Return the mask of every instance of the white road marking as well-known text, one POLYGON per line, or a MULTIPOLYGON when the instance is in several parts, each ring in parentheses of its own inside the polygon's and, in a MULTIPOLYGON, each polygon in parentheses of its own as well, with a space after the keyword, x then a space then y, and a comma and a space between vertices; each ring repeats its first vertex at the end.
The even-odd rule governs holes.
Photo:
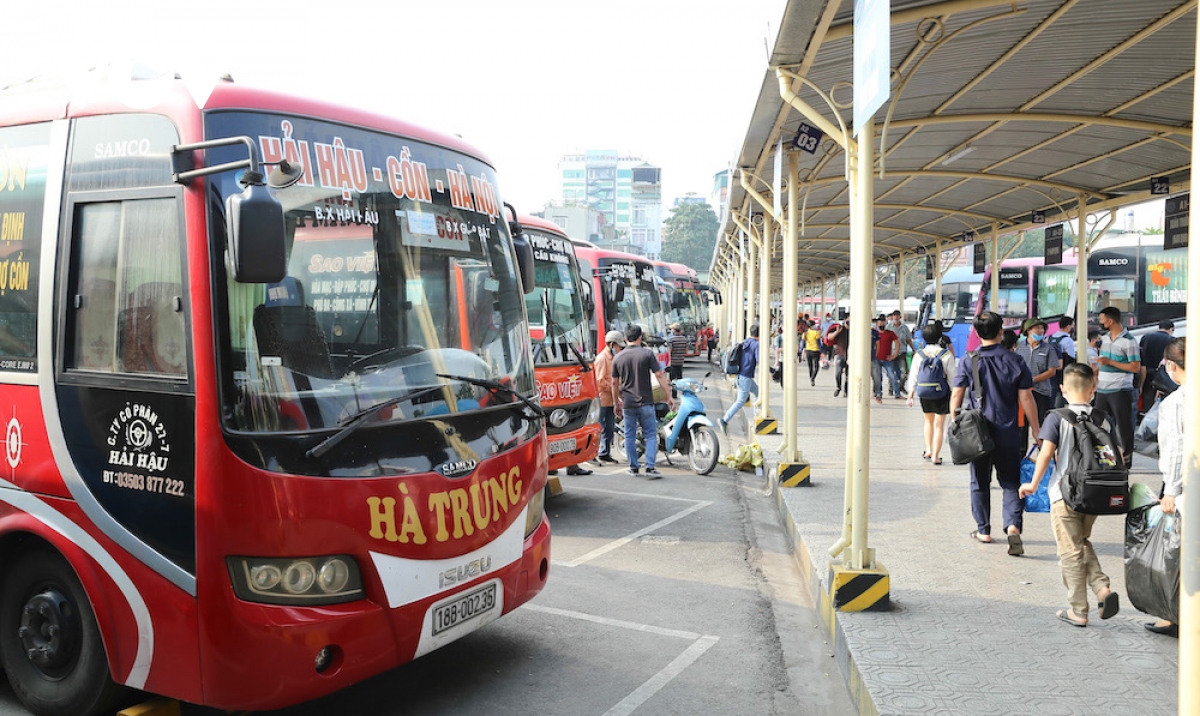
POLYGON ((553 561, 556 566, 569 567, 573 568, 592 560, 627 544, 633 540, 674 522, 713 504, 713 501, 703 501, 649 526, 606 544, 573 560, 561 562, 553 561))
POLYGON ((676 676, 693 663, 718 641, 718 636, 703 636, 691 645, 681 654, 669 664, 621 701, 608 710, 603 716, 628 716, 663 688, 676 676))
POLYGON ((572 483, 571 490, 585 491, 640 498, 647 498, 678 501, 693 503, 698 503, 703 502, 700 500, 662 495, 623 491, 619 491, 590 487, 582 487, 572 483))
POLYGON ((521 609, 582 620, 603 625, 663 636, 692 640, 692 644, 666 666, 606 712, 602 716, 627 716, 647 701, 719 641, 720 637, 670 629, 578 612, 531 604, 526 604, 521 609))

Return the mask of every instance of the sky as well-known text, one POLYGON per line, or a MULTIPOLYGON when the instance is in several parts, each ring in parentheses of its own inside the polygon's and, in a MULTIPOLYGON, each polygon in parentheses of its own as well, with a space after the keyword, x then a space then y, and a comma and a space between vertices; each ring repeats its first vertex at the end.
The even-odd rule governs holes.
POLYGON ((767 65, 767 47, 774 42, 786 0, 689 0, 496 0, 339 2, 272 2, 213 0, 198 2, 108 0, 102 3, 47 1, 9 3, 0 69, 0 86, 35 75, 69 72, 115 60, 132 60, 201 81, 229 72, 237 82, 364 108, 462 137, 482 150, 495 164, 501 197, 525 212, 537 211, 559 195, 557 162, 562 155, 590 149, 614 149, 662 167, 664 219, 675 198, 691 193, 709 198, 714 174, 727 168, 740 150, 767 65))

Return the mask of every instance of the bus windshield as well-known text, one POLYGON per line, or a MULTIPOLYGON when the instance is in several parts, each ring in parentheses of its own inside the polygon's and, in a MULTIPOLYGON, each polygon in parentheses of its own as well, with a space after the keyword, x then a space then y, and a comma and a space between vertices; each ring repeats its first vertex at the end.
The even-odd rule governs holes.
POLYGON ((616 280, 621 281, 625 287, 624 294, 620 301, 612 301, 607 297, 606 317, 609 329, 623 331, 631 323, 640 324, 647 333, 654 336, 661 336, 665 331, 664 319, 654 270, 651 265, 616 259, 600 259, 601 270, 606 271, 616 280))
POLYGON ((535 290, 526 296, 526 306, 530 324, 535 330, 533 356, 536 364, 571 362, 577 360, 576 351, 585 356, 588 351, 588 324, 579 291, 579 270, 569 240, 551 235, 526 226, 524 232, 529 237, 535 253, 535 290), (539 331, 542 336, 540 341, 535 337, 539 331))
MULTIPOLYGON (((288 275, 278 284, 225 284, 229 353, 226 366, 234 388, 225 414, 233 430, 261 432, 316 430, 342 427, 378 405, 377 422, 396 422, 451 414, 516 400, 508 390, 531 394, 534 384, 529 357, 529 333, 507 226, 497 207, 492 168, 471 157, 411 140, 315 121, 245 113, 222 113, 208 116, 208 136, 257 136, 265 158, 297 150, 306 171, 301 183, 275 193, 284 206, 290 241, 288 275)), ((214 184, 222 198, 240 190, 231 177, 222 174, 214 184)))

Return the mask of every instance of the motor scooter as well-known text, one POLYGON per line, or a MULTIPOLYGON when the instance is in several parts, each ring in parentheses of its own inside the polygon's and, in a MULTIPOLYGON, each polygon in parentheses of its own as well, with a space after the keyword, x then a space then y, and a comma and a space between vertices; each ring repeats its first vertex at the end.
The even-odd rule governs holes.
MULTIPOLYGON (((658 424, 657 431, 658 449, 670 465, 670 458, 671 453, 677 451, 687 457, 690 468, 699 475, 710 474, 719 461, 719 439, 713 423, 706 415, 705 408, 697 393, 707 389, 703 382, 711 375, 710 371, 700 381, 690 378, 683 378, 672 381, 671 385, 678 391, 680 398, 678 409, 674 413, 668 412, 668 406, 664 403, 655 404, 655 411, 658 424)), ((637 427, 639 431, 636 440, 638 455, 644 454, 644 437, 637 427)), ((618 451, 624 454, 624 439, 618 438, 613 441, 618 451)))

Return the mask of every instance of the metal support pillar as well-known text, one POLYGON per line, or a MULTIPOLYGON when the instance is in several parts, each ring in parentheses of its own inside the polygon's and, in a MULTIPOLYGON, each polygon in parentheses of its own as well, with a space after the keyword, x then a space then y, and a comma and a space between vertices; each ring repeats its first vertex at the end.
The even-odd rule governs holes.
MULTIPOLYGON (((848 431, 855 436, 855 447, 849 476, 853 481, 853 495, 850 555, 843 561, 852 569, 865 569, 874 565, 874 555, 867 542, 870 441, 870 427, 868 401, 870 393, 870 358, 871 336, 869 316, 864 315, 851 322, 850 377, 851 393, 850 398, 856 410, 848 431)), ((851 182, 856 188, 852 196, 850 261, 852 293, 851 306, 864 307, 870 306, 875 288, 873 250, 873 177, 874 119, 869 119, 859 130, 856 165, 852 167, 851 182)))
MULTIPOLYGON (((799 158, 795 152, 787 152, 787 190, 788 196, 786 222, 786 231, 783 242, 783 277, 782 324, 784 328, 783 350, 785 358, 797 355, 797 334, 795 329, 798 321, 798 278, 799 180, 798 176, 799 158)), ((784 440, 781 449, 781 463, 802 463, 803 459, 799 450, 797 405, 798 365, 794 359, 784 359, 783 394, 783 428, 784 440)))
MULTIPOLYGON (((999 277, 1001 262, 1002 260, 999 251, 999 245, 998 224, 992 223, 991 248, 991 254, 992 258, 991 267, 991 283, 989 304, 994 311, 998 301, 999 277)), ((1024 232, 1021 232, 1022 240, 1024 232)))
MULTIPOLYGON (((1200 672, 1200 509, 1182 510, 1181 544, 1179 679, 1179 714, 1200 714, 1200 682, 1194 676, 1200 672)), ((1193 385, 1185 396, 1186 426, 1191 429, 1185 442, 1183 493, 1200 496, 1200 444, 1196 439, 1196 431, 1200 425, 1200 395, 1193 385)), ((1200 323, 1200 236, 1191 230, 1189 224, 1189 246, 1198 248, 1196 252, 1188 251, 1188 283, 1187 316, 1200 323)), ((1200 376, 1200 335, 1194 331, 1186 338, 1189 356, 1185 370, 1190 380, 1200 376)), ((1190 175, 1191 187, 1200 186, 1200 144, 1193 142, 1190 175)), ((1193 91, 1193 126, 1200 115, 1200 93, 1193 91)), ((1200 57, 1200 34, 1197 34, 1195 57, 1200 57)), ((1197 15, 1197 28, 1200 32, 1200 14, 1197 15)))
MULTIPOLYGON (((904 323, 906 314, 905 309, 905 292, 904 265, 906 258, 906 253, 901 251, 897 265, 897 269, 898 309, 901 315, 901 322, 904 323)), ((907 351, 907 347, 902 347, 902 350, 907 351)))
POLYGON ((755 434, 777 434, 777 424, 770 411, 770 346, 773 340, 771 333, 772 328, 770 295, 771 289, 771 258, 775 228, 775 223, 770 214, 764 214, 760 233, 759 262, 759 297, 760 335, 759 385, 760 389, 758 405, 760 409, 754 425, 755 434))
POLYGON ((942 263, 942 242, 940 239, 935 242, 934 265, 935 295, 935 315, 939 322, 943 320, 943 304, 942 281, 943 272, 942 263))
POLYGON ((1076 284, 1076 339, 1080 356, 1086 356, 1088 324, 1088 264, 1090 252, 1090 247, 1086 234, 1086 220, 1085 199, 1080 196, 1078 206, 1078 220, 1076 232, 1077 265, 1076 284))

